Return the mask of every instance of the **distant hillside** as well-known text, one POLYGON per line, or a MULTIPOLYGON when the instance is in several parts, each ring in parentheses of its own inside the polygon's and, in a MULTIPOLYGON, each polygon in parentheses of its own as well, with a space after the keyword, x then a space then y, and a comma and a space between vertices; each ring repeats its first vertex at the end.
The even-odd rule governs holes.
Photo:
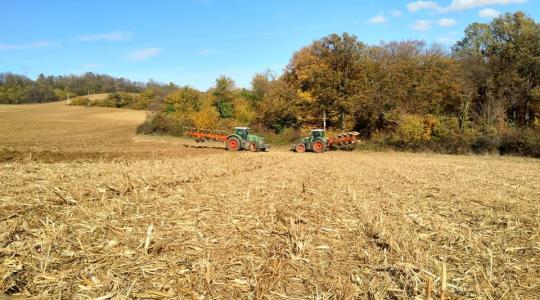
POLYGON ((0 73, 0 104, 10 104, 41 103, 67 99, 68 94, 71 97, 82 96, 91 92, 98 94, 101 93, 111 93, 117 91, 122 91, 132 93, 136 93, 140 92, 146 87, 146 83, 141 83, 128 80, 124 78, 117 78, 107 75, 88 73, 81 75, 53 76, 46 76, 41 73, 35 81, 25 76, 9 73, 0 73))
POLYGON ((83 96, 79 96, 72 99, 70 99, 70 104, 77 106, 87 106, 106 107, 125 108, 138 109, 142 110, 147 108, 147 103, 145 102, 143 97, 141 97, 139 93, 99 93, 97 94, 92 94, 83 96))
POLYGON ((73 102, 78 102, 83 101, 86 99, 90 100, 92 102, 105 100, 109 95, 111 93, 99 93, 97 94, 93 94, 75 97, 70 100, 73 102))

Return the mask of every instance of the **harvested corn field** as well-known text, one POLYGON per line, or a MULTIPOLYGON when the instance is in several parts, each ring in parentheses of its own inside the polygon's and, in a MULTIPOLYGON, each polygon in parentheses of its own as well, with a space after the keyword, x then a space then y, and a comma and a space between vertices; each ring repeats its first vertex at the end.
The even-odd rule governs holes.
POLYGON ((264 154, 184 147, 181 139, 134 137, 135 121, 104 118, 98 123, 92 122, 102 109, 62 107, 56 123, 76 111, 84 114, 85 128, 79 135, 64 135, 59 127, 42 128, 50 138, 39 140, 40 132, 26 129, 41 120, 40 111, 59 104, 48 104, 31 112, 23 105, 24 119, 12 111, 9 128, 4 118, 0 119, 0 136, 4 150, 24 154, 0 161, 0 290, 7 294, 87 299, 162 298, 199 299, 412 299, 440 298, 443 289, 446 299, 470 298, 491 299, 535 299, 540 295, 539 238, 540 161, 535 159, 392 153, 338 152, 297 154, 278 149, 264 154), (115 135, 104 129, 125 122, 115 135), (43 150, 57 153, 53 159, 38 156, 43 150), (99 140, 101 135, 102 143, 85 143, 86 138, 99 140), (34 140, 23 134, 36 132, 34 140), (31 158, 24 152, 37 153, 31 158))

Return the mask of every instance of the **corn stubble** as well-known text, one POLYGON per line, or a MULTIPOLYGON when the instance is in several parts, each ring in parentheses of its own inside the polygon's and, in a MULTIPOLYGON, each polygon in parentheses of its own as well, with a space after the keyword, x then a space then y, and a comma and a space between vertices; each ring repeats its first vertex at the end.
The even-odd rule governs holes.
POLYGON ((335 153, 320 155, 299 155, 283 152, 259 154, 225 153, 182 159, 42 163, 34 161, 3 163, 0 169, 1 206, 0 210, 1 288, 3 293, 63 297, 112 299, 129 298, 217 298, 288 299, 411 298, 439 298, 444 286, 446 298, 533 298, 539 295, 538 234, 539 165, 537 161, 432 155, 335 153))
MULTIPOLYGON (((13 159, 0 159, 0 292, 6 294, 68 299, 178 298, 183 299, 385 299, 535 299, 540 295, 539 240, 540 161, 534 159, 392 153, 332 152, 322 154, 298 154, 276 149, 268 153, 232 153, 223 150, 188 148, 176 144, 177 139, 155 138, 141 141, 131 135, 136 124, 121 120, 122 130, 106 131, 92 130, 91 123, 111 129, 111 121, 91 122, 98 112, 102 118, 104 109, 65 109, 67 115, 60 116, 61 107, 56 107, 57 118, 63 120, 74 111, 83 122, 70 124, 79 131, 79 144, 70 136, 63 145, 62 123, 32 123, 41 118, 24 117, 24 132, 11 132, 5 135, 13 159), (55 157, 44 156, 43 151, 51 151, 55 157), (91 142, 84 144, 86 129, 91 142), (103 145, 94 143, 101 138, 103 145)), ((0 128, 10 128, 1 119, 0 128)))

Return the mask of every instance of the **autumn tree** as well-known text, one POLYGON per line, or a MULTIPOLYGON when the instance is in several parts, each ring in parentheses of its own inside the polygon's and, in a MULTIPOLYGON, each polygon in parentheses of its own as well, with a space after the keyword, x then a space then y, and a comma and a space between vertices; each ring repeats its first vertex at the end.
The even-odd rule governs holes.
POLYGON ((454 55, 460 60, 467 82, 474 84, 471 95, 474 103, 473 108, 479 120, 489 126, 506 121, 520 125, 531 125, 539 116, 539 100, 535 92, 540 85, 540 25, 522 12, 517 12, 513 14, 506 14, 495 19, 489 24, 474 23, 468 26, 465 32, 465 37, 457 43, 453 50, 454 55))
POLYGON ((202 93, 196 89, 186 86, 173 92, 166 96, 165 101, 165 111, 178 114, 179 115, 186 115, 192 112, 200 110, 201 106, 201 101, 202 93))
POLYGON ((261 99, 258 105, 258 109, 257 122, 277 133, 282 132, 285 128, 296 127, 298 126, 298 121, 300 114, 300 108, 298 105, 299 97, 295 89, 290 86, 287 82, 281 79, 270 79, 264 83, 264 92, 260 94, 261 99))
POLYGON ((341 35, 333 34, 316 41, 294 54, 286 70, 285 79, 300 92, 304 94, 306 100, 313 100, 312 110, 323 118, 323 127, 326 127, 328 118, 334 119, 337 115, 337 122, 342 129, 345 125, 346 114, 351 112, 355 102, 362 97, 367 86, 367 78, 365 67, 367 58, 366 54, 367 46, 359 42, 355 36, 344 33, 341 35))

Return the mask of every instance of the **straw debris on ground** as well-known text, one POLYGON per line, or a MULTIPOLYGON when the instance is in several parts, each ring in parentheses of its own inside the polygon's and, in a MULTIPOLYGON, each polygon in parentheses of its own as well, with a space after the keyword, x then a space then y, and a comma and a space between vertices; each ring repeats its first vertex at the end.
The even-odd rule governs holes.
POLYGON ((3 150, 22 155, 0 161, 0 290, 7 295, 43 296, 61 299, 172 299, 425 299, 429 297, 452 299, 534 299, 540 296, 540 243, 539 232, 540 162, 535 159, 394 153, 331 152, 319 155, 291 153, 280 149, 265 153, 234 153, 213 149, 197 149, 178 145, 176 139, 160 138, 141 139, 132 135, 136 120, 102 118, 104 110, 96 108, 72 108, 49 104, 34 109, 24 108, 25 118, 12 117, 0 120, 0 136, 5 136, 3 150), (85 114, 89 130, 62 140, 64 127, 57 125, 74 112, 85 114), (8 124, 39 115, 49 107, 65 112, 46 122, 34 117, 35 126, 21 122, 19 132, 8 132, 8 124), (100 130, 120 123, 125 127, 113 134, 100 130), (84 143, 84 137, 97 140, 102 134, 103 144, 84 143), (44 150, 58 154, 54 158, 39 156, 44 150), (107 139, 122 133, 125 140, 107 139), (74 158, 71 153, 75 150, 82 154, 74 158), (90 122, 98 114, 101 122, 90 122))

